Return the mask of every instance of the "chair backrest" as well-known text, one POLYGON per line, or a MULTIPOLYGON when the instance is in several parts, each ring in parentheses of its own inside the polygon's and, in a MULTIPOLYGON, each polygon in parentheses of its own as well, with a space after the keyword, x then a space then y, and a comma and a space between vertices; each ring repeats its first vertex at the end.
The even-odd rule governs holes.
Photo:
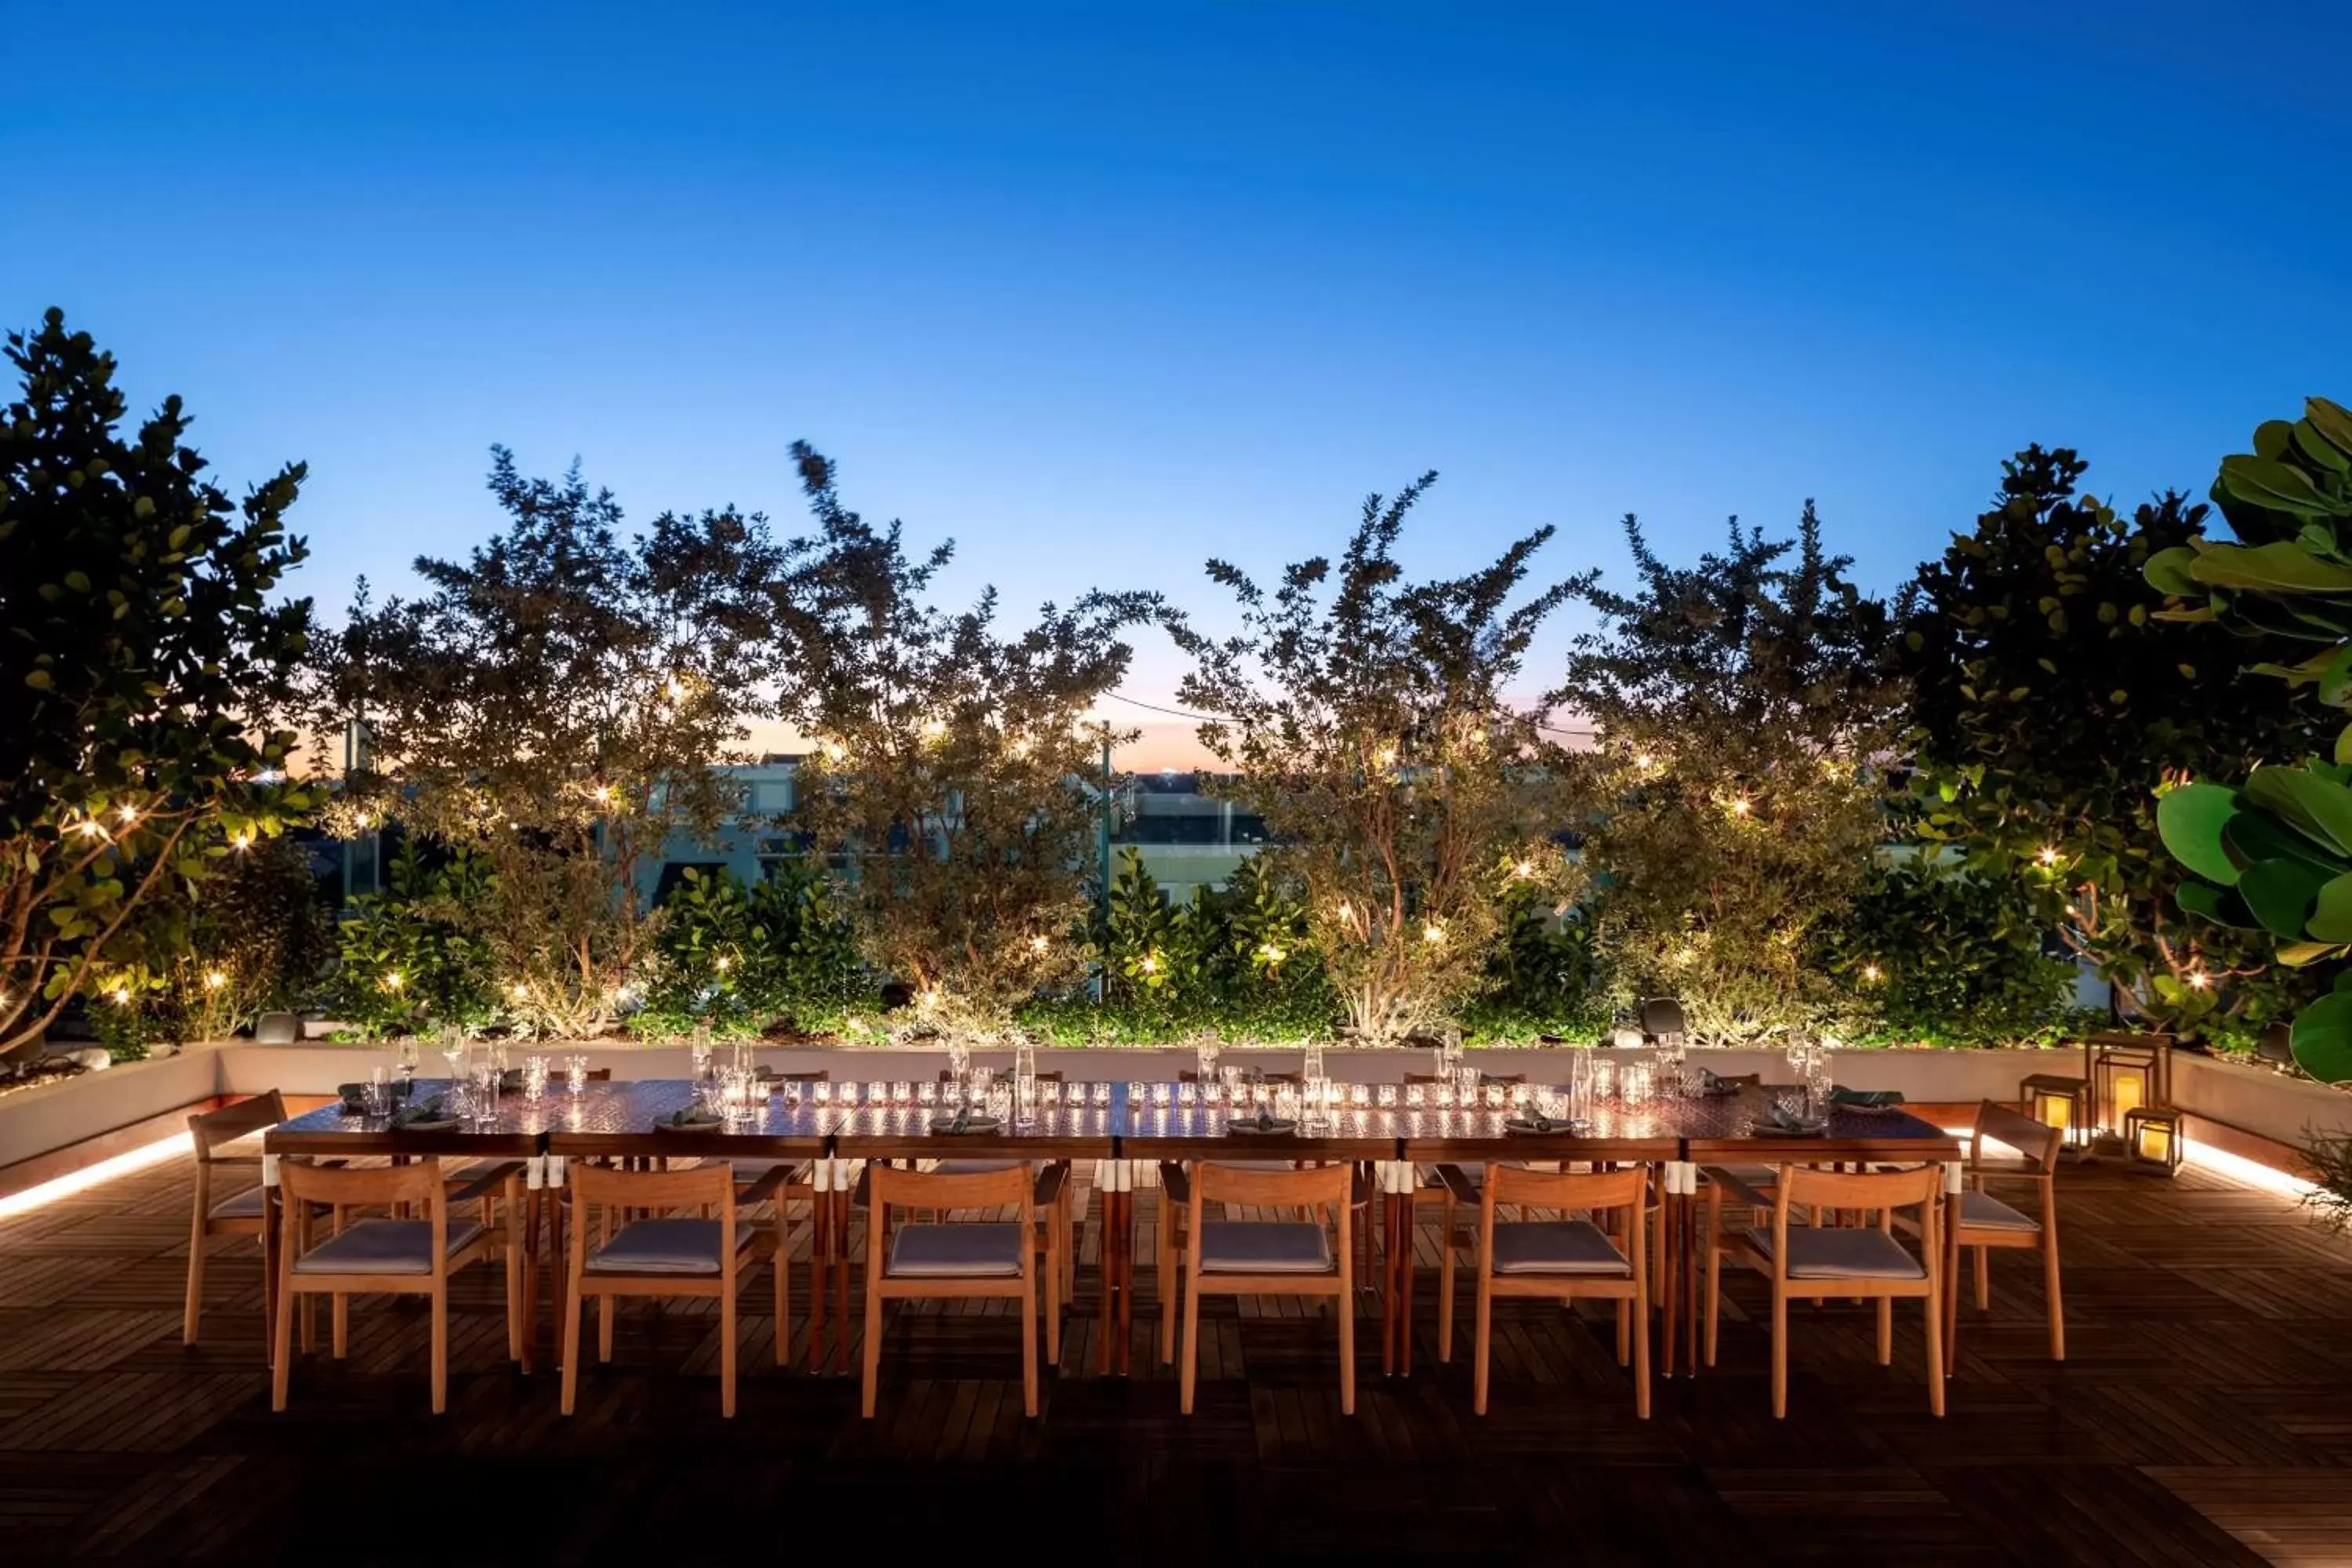
POLYGON ((1282 1171, 1234 1167, 1213 1162, 1201 1162, 1192 1170, 1194 1203, 1217 1202, 1279 1207, 1302 1207, 1328 1204, 1343 1212, 1349 1205, 1353 1168, 1347 1163, 1282 1171))
POLYGON ((942 1211, 1013 1205, 1026 1213, 1032 1205, 1034 1177, 1025 1162, 993 1171, 951 1173, 902 1169, 877 1163, 867 1164, 872 1211, 879 1218, 891 1205, 942 1211))
POLYGON ((576 1205, 596 1205, 656 1211, 709 1206, 731 1215, 736 1190, 732 1167, 723 1160, 680 1171, 630 1171, 606 1165, 572 1163, 568 1175, 576 1205))
POLYGON ((1814 1206, 1833 1209, 1883 1212, 1933 1203, 1944 1191, 1945 1171, 1939 1163, 1912 1169, 1867 1173, 1849 1173, 1785 1165, 1780 1168, 1777 1184, 1777 1206, 1780 1213, 1814 1206))
POLYGON ((583 1076, 583 1081, 594 1082, 606 1082, 612 1080, 613 1069, 609 1067, 587 1069, 583 1076))
POLYGON ((1684 1010, 1678 1000, 1672 998, 1653 998, 1642 1002, 1639 1011, 1640 1027, 1648 1036, 1678 1035, 1687 1032, 1684 1010))
POLYGON ((1604 1211, 1626 1208, 1641 1211, 1645 1205, 1650 1175, 1645 1165, 1603 1173, 1541 1172, 1509 1163, 1488 1163, 1482 1184, 1483 1204, 1490 1209, 1499 1203, 1571 1210, 1604 1211))
POLYGON ((279 1160, 278 1172, 281 1198, 289 1215, 306 1203, 340 1206, 374 1206, 404 1204, 419 1205, 436 1216, 446 1208, 446 1189, 436 1156, 425 1156, 407 1165, 362 1168, 320 1165, 292 1158, 279 1160))
POLYGON ((275 1089, 220 1109, 189 1115, 188 1121, 197 1160, 202 1163, 211 1163, 216 1148, 287 1120, 282 1092, 275 1089))
POLYGON ((1972 1131, 1969 1152, 1969 1164, 1981 1164, 1984 1141, 1989 1137, 2015 1150, 2037 1175, 2054 1174, 2058 1151, 2064 1136, 2064 1129, 2040 1121, 2007 1106, 1988 1100, 1980 1103, 1972 1131))
MULTIPOLYGON (((1422 1086, 1447 1084, 1454 1081, 1451 1075, 1409 1072, 1402 1074, 1402 1083, 1411 1086, 1422 1086)), ((1508 1087, 1523 1085, 1528 1080, 1526 1074, 1489 1074, 1482 1071, 1480 1077, 1481 1086, 1508 1087)))

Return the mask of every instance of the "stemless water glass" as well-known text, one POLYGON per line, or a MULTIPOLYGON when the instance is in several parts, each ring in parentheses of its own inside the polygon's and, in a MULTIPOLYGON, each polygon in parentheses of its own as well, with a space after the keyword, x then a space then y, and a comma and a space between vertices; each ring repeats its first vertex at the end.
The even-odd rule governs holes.
POLYGON ((524 1079, 526 1099, 533 1103, 545 1098, 550 1077, 549 1058, 542 1054, 533 1054, 526 1059, 524 1079))
POLYGON ((570 1093, 576 1095, 583 1093, 588 1080, 589 1065, 587 1056, 583 1053, 573 1053, 567 1057, 566 1063, 567 1088, 570 1093))
POLYGON ((417 1041, 412 1037, 402 1037, 396 1046, 396 1063, 404 1095, 408 1087, 414 1081, 419 1059, 419 1048, 417 1041))

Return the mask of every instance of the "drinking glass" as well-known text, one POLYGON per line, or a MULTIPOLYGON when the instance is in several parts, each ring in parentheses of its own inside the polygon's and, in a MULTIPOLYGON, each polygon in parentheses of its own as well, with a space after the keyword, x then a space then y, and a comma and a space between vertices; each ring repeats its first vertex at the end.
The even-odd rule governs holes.
POLYGON ((1188 1107, 1193 1106, 1198 1100, 1203 1083, 1187 1082, 1181 1082, 1176 1089, 1177 1102, 1180 1106, 1188 1107))
POLYGON ((1030 1130, 1037 1123, 1039 1085, 1034 1074, 1017 1075, 1013 1086, 1013 1124, 1017 1130, 1030 1130))
POLYGON ((524 1083, 527 1100, 534 1102, 541 1100, 546 1094, 550 1075, 549 1058, 541 1054, 533 1054, 526 1060, 524 1083))
POLYGON ((833 1100, 832 1086, 828 1081, 819 1080, 811 1086, 814 1103, 820 1105, 829 1105, 833 1100))
POLYGON ((1196 1076, 1201 1084, 1208 1084, 1216 1079, 1222 1043, 1213 1036, 1203 1035, 1195 1039, 1196 1076))
POLYGON ((583 1093, 587 1085, 589 1068, 588 1058, 584 1053, 574 1053, 567 1057, 566 1063, 567 1086, 570 1093, 576 1095, 583 1093))
POLYGON ((1618 1064, 1611 1058, 1595 1058, 1591 1064, 1590 1097, 1594 1103, 1607 1103, 1618 1098, 1618 1064))
POLYGON ((1008 1082, 992 1079, 986 1090, 982 1103, 985 1113, 993 1118, 1001 1124, 1009 1121, 1013 1110, 1013 1086, 1008 1082))
POLYGON ((890 1086, 890 1101, 895 1106, 906 1106, 913 1103, 913 1086, 910 1080, 894 1080, 890 1086))
POLYGON ((1455 1068, 1455 1083, 1459 1103, 1465 1107, 1474 1107, 1479 1103, 1483 1079, 1480 1068, 1467 1064, 1461 1064, 1455 1068))
POLYGON ((1647 1105, 1654 1096, 1654 1072, 1651 1064, 1644 1062, 1627 1062, 1619 1068, 1619 1097, 1627 1106, 1637 1107, 1647 1105))
POLYGON ((1403 1085, 1402 1093, 1403 1103, 1407 1109, 1421 1109, 1426 1102, 1426 1086, 1418 1084, 1403 1085))
POLYGON ((404 1094, 407 1087, 413 1083, 419 1059, 419 1048, 417 1041, 413 1037, 404 1037, 396 1045, 396 1062, 404 1094))
POLYGON ((370 1077, 362 1090, 363 1115, 371 1120, 388 1117, 392 1109, 392 1095, 386 1068, 380 1064, 371 1068, 370 1077))
POLYGON ((917 1086, 917 1101, 919 1106, 929 1107, 936 1105, 940 1100, 940 1086, 932 1081, 923 1081, 917 1086))
POLYGON ((1227 1103, 1237 1104, 1241 1102, 1241 1089, 1244 1079, 1244 1069, 1238 1064, 1224 1064, 1218 1070, 1227 1103))
POLYGON ((472 1110, 478 1125, 486 1129, 498 1121, 500 1072, 493 1059, 476 1064, 473 1070, 472 1088, 472 1110))

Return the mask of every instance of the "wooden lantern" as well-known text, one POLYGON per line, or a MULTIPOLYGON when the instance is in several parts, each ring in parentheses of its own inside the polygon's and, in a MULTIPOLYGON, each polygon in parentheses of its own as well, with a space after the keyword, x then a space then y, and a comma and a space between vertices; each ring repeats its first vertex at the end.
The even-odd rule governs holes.
POLYGON ((2021 1079, 2017 1110, 2033 1120, 2063 1131, 2062 1149, 2074 1153, 2089 1143, 2095 1121, 2091 1084, 2085 1079, 2053 1074, 2033 1074, 2021 1079))
POLYGON ((2169 1036, 2158 1034, 2108 1034, 2093 1037, 2085 1042, 2092 1091, 2091 1110, 2095 1132, 2120 1132, 2134 1109, 2169 1104, 2169 1036))
POLYGON ((2124 1136, 2131 1166, 2168 1176, 2178 1171, 2186 1152, 2182 1113, 2172 1107, 2139 1106, 2127 1112, 2124 1120, 2124 1136))

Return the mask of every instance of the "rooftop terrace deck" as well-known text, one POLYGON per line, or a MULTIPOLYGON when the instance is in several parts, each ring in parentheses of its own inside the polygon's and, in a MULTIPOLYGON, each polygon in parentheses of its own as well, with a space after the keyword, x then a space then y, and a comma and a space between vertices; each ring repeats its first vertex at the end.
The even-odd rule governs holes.
POLYGON ((1339 1415, 1327 1323, 1208 1304, 1199 1415, 1179 1417, 1173 1378, 1156 1364, 1148 1271, 1132 1383, 1092 1377, 1091 1266, 1039 1422, 1021 1418, 1015 1331, 995 1313, 935 1308, 892 1330, 880 1417, 859 1420, 855 1381, 772 1373, 764 1273, 749 1282, 740 1416, 718 1418, 713 1316, 678 1305, 625 1314, 614 1366, 591 1373, 575 1419, 558 1415, 554 1375, 518 1376, 506 1365, 497 1274, 479 1269, 461 1282, 449 1414, 426 1414, 423 1309, 358 1303, 349 1362, 304 1361, 287 1415, 268 1412, 255 1253, 235 1238, 217 1240, 203 1346, 179 1343, 190 1164, 177 1158, 0 1224, 0 1558, 695 1561, 824 1551, 887 1562, 970 1552, 1010 1537, 1024 1558, 1150 1563, 1380 1561, 1952 1564, 2352 1563, 2352 1247, 2317 1233, 2291 1201, 2191 1169, 2169 1183, 2099 1168, 2068 1169, 2061 1184, 2071 1360, 2047 1362, 2031 1258, 1999 1258, 1990 1321, 1967 1308, 1948 1419, 1931 1418, 1917 1378, 1916 1309, 1899 1311, 1895 1366, 1878 1367, 1866 1309, 1796 1310, 1791 1416, 1769 1419, 1759 1279, 1735 1276, 1719 1368, 1659 1386, 1655 1419, 1639 1422, 1602 1332, 1541 1303, 1500 1306, 1492 1414, 1470 1414, 1466 1335, 1453 1366, 1436 1365, 1433 1275, 1424 1272, 1415 1375, 1384 1382, 1369 1331, 1358 1416, 1339 1415))

